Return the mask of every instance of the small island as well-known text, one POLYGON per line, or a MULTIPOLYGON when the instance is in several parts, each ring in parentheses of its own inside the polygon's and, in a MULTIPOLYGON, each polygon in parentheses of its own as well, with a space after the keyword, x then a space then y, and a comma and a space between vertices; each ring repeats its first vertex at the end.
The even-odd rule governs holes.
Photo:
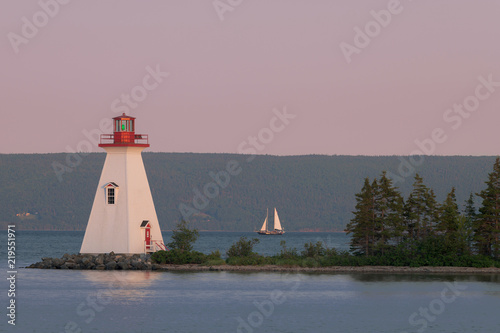
POLYGON ((189 229, 186 222, 182 221, 174 232, 173 241, 167 245, 172 248, 168 251, 159 251, 152 254, 135 254, 131 255, 110 253, 97 255, 83 254, 66 254, 61 258, 43 258, 42 261, 31 265, 26 268, 88 270, 140 270, 163 271, 198 271, 263 272, 314 273, 374 273, 397 274, 500 274, 500 265, 486 265, 482 266, 477 264, 473 267, 443 266, 387 265, 381 257, 369 257, 352 254, 346 251, 325 248, 322 242, 304 244, 304 250, 300 253, 295 249, 288 249, 285 241, 281 241, 282 250, 277 255, 266 257, 253 252, 253 246, 257 244, 259 240, 242 237, 226 251, 227 258, 223 259, 219 250, 207 255, 193 250, 192 245, 198 237, 198 231, 189 229))

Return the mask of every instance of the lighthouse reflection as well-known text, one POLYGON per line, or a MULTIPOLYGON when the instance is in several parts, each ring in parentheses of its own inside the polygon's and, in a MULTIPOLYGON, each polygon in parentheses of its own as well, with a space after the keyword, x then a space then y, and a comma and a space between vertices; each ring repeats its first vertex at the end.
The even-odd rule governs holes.
POLYGON ((127 299, 132 300, 146 297, 151 292, 148 287, 161 277, 161 273, 148 271, 90 271, 81 271, 82 276, 89 281, 106 297, 116 299, 127 299))

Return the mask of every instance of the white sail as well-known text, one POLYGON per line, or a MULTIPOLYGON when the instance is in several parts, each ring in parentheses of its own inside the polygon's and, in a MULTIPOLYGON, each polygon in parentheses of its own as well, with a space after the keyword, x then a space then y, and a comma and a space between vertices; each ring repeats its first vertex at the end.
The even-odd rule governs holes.
POLYGON ((265 232, 263 231, 267 231, 268 216, 266 215, 265 221, 264 222, 262 226, 260 231, 265 232))
POLYGON ((278 214, 276 209, 275 207, 274 218, 274 229, 277 230, 282 230, 282 228, 278 214))

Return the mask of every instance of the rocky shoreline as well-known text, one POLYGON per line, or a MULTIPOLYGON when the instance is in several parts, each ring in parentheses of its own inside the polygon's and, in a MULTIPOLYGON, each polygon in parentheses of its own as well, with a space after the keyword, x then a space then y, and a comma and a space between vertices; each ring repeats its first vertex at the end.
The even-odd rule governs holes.
POLYGON ((155 270, 160 268, 160 265, 151 263, 150 255, 144 254, 136 254, 132 255, 118 254, 112 253, 95 255, 87 254, 64 254, 62 258, 42 258, 42 261, 31 265, 25 268, 54 269, 94 270, 155 270))
POLYGON ((226 265, 208 266, 188 264, 189 265, 165 265, 152 263, 150 255, 146 254, 136 254, 132 255, 118 254, 112 252, 108 254, 91 255, 89 254, 66 254, 61 258, 42 258, 42 261, 31 265, 25 268, 53 269, 94 270, 144 270, 167 271, 217 271, 240 272, 286 272, 309 273, 374 273, 397 274, 500 274, 500 268, 449 267, 429 267, 431 266, 417 267, 381 266, 361 266, 357 267, 349 266, 319 267, 305 267, 266 265, 264 266, 238 266, 226 265))

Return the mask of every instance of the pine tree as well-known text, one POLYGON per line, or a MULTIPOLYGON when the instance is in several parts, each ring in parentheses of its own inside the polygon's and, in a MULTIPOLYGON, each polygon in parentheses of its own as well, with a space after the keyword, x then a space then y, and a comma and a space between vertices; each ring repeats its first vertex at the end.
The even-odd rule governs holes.
POLYGON ((438 217, 438 206, 434 192, 423 184, 423 178, 416 174, 413 189, 408 198, 404 207, 404 214, 409 238, 415 240, 422 240, 433 233, 434 225, 437 221, 438 217))
POLYGON ((471 193, 468 200, 466 200, 465 205, 464 211, 459 221, 459 237, 464 241, 466 245, 467 251, 470 255, 471 251, 474 237, 474 225, 477 217, 477 213, 474 199, 474 195, 475 194, 471 193))
POLYGON ((460 235, 459 231, 461 227, 462 221, 458 205, 456 200, 455 187, 453 187, 451 191, 447 196, 440 210, 439 221, 436 227, 436 231, 440 232, 448 249, 457 253, 464 254, 467 250, 467 244, 465 239, 460 235))
POLYGON ((167 244, 170 249, 177 249, 183 252, 191 252, 193 249, 193 245, 199 237, 199 233, 197 229, 189 229, 188 222, 182 219, 176 226, 176 228, 173 232, 171 237, 173 241, 167 244))
POLYGON ((479 213, 475 222, 475 240, 476 248, 479 254, 492 256, 498 260, 500 253, 500 169, 500 158, 497 158, 493 168, 493 172, 489 173, 488 181, 486 181, 486 188, 477 195, 482 198, 482 205, 479 210, 479 213))
POLYGON ((400 242, 405 228, 404 225, 402 216, 404 204, 403 198, 398 190, 393 184, 391 179, 387 178, 385 170, 382 174, 378 183, 379 184, 375 198, 375 205, 377 230, 377 248, 383 255, 387 248, 392 244, 396 244, 400 242))
POLYGON ((455 187, 453 187, 451 191, 447 196, 441 208, 439 222, 436 228, 436 230, 445 234, 450 235, 455 234, 458 230, 458 218, 460 214, 458 206, 456 200, 455 187))
POLYGON ((470 193, 469 199, 466 200, 465 205, 464 211, 463 211, 466 218, 471 221, 471 222, 475 220, 477 216, 477 213, 474 198, 474 194, 472 193, 470 193))
POLYGON ((426 206, 425 215, 423 221, 424 222, 422 227, 423 233, 422 231, 423 239, 434 234, 436 225, 439 220, 439 213, 441 208, 437 201, 435 193, 433 189, 429 189, 426 195, 426 202, 425 200, 426 206))
POLYGON ((373 184, 370 184, 370 180, 366 178, 362 189, 360 193, 356 194, 356 204, 353 218, 347 225, 345 230, 348 234, 352 234, 350 245, 351 251, 357 254, 373 255, 373 249, 375 242, 375 221, 374 198, 373 186, 378 186, 375 180, 373 184))

